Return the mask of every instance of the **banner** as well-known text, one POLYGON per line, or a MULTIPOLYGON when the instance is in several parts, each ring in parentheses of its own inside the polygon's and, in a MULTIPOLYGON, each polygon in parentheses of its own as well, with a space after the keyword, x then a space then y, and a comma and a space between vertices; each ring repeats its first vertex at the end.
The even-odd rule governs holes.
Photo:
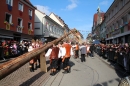
POLYGON ((6 25, 6 30, 10 30, 10 24, 8 22, 6 25))
POLYGON ((130 30, 130 22, 129 20, 128 26, 128 30, 130 30))
POLYGON ((122 26, 121 29, 121 33, 124 33, 124 26, 122 26))
POLYGON ((30 36, 32 31, 30 29, 29 31, 28 29, 28 33, 30 36))

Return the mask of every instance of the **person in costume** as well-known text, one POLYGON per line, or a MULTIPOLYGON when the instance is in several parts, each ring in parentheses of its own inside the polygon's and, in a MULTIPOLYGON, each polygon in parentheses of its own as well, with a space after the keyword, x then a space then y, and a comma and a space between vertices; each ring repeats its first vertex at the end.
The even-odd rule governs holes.
POLYGON ((64 55, 62 60, 63 64, 64 72, 62 73, 70 73, 71 72, 71 68, 69 64, 69 60, 71 56, 72 54, 73 56, 73 53, 72 46, 70 45, 68 40, 65 40, 63 46, 64 48, 65 46, 65 55, 64 55))
POLYGON ((59 51, 59 47, 57 47, 54 43, 52 47, 48 49, 47 54, 46 52, 45 57, 49 57, 50 61, 50 67, 51 71, 50 75, 55 75, 56 73, 57 64, 59 51))
POLYGON ((75 46, 75 58, 78 58, 79 56, 79 46, 78 41, 75 46))
POLYGON ((58 60, 57 65, 57 70, 60 71, 62 62, 63 56, 65 56, 65 47, 63 47, 63 42, 59 42, 58 46, 59 48, 58 60))

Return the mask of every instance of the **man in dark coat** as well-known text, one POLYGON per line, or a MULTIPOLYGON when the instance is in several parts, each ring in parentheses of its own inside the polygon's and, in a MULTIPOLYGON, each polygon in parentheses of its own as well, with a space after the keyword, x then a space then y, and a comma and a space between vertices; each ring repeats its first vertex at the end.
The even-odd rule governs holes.
POLYGON ((94 45, 92 43, 90 46, 90 50, 89 48, 90 52, 90 56, 93 57, 94 55, 93 56, 94 45))

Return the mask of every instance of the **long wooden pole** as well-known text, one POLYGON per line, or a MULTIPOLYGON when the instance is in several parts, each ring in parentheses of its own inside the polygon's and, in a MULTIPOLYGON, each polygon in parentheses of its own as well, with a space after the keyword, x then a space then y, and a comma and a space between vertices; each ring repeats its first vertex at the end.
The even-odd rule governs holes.
POLYGON ((64 39, 65 38, 70 34, 72 33, 70 32, 66 34, 60 38, 57 39, 41 47, 30 52, 24 54, 16 58, 5 63, 1 65, 0 66, 0 81, 2 79, 16 70, 28 62, 36 56, 40 55, 42 53, 47 49, 52 46, 52 45, 57 43, 64 39))

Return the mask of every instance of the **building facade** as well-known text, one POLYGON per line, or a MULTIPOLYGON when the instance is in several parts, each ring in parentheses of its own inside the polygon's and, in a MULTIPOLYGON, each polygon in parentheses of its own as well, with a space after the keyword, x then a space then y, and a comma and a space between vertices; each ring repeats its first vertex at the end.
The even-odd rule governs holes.
POLYGON ((34 36, 34 12, 36 8, 31 4, 29 0, 0 0, 0 20, 1 18, 0 25, 0 40, 10 40, 10 39, 18 41, 24 40, 28 40, 33 38, 32 37, 34 36))
POLYGON ((68 26, 63 20, 64 19, 60 19, 62 18, 57 15, 53 13, 52 13, 48 16, 55 21, 60 25, 63 27, 61 28, 65 28, 64 29, 67 34, 70 30, 68 26))
POLYGON ((114 0, 114 1, 105 14, 106 20, 106 33, 107 31, 106 35, 107 39, 106 38, 108 44, 109 43, 130 43, 130 0, 114 0))
POLYGON ((106 39, 106 23, 105 18, 100 25, 100 33, 99 37, 100 35, 100 40, 105 39, 106 39))
POLYGON ((92 43, 93 42, 92 38, 92 34, 90 33, 89 33, 86 39, 86 43, 92 43))
POLYGON ((98 6, 97 13, 94 14, 93 20, 92 33, 92 39, 96 40, 94 39, 98 40, 96 39, 100 40, 100 25, 104 19, 104 14, 106 13, 100 12, 100 8, 98 6))
POLYGON ((83 41, 83 35, 75 28, 70 30, 74 31, 76 32, 73 32, 68 36, 70 41, 73 43, 77 43, 75 42, 82 43, 83 41))
POLYGON ((34 35, 35 33, 35 38, 41 39, 43 42, 45 41, 49 41, 47 42, 52 41, 53 41, 53 40, 62 36, 63 36, 64 32, 64 28, 55 21, 49 17, 49 16, 42 12, 38 10, 35 10, 35 28, 34 33, 35 31, 34 35))

